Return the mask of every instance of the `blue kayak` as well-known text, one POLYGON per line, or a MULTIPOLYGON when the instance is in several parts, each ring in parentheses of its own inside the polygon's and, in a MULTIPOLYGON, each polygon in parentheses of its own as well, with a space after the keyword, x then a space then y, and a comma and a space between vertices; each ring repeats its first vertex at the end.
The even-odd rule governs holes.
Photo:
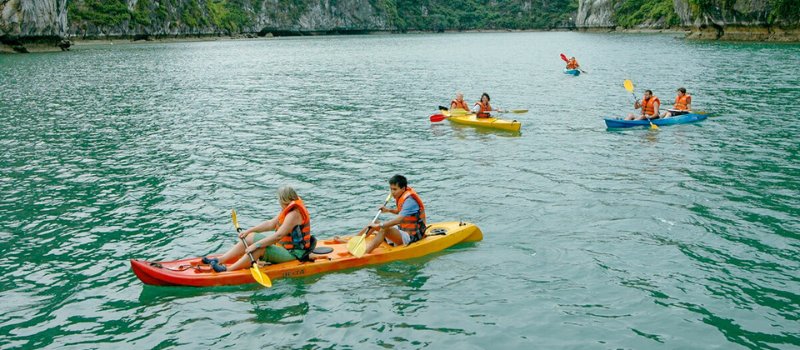
POLYGON ((580 75, 580 70, 576 69, 564 69, 564 73, 566 74, 570 74, 571 75, 576 76, 580 75))
MULTIPOLYGON (((707 118, 706 114, 689 113, 687 114, 671 117, 652 120, 652 122, 658 126, 680 124, 690 123, 703 120, 707 118)), ((650 124, 648 120, 628 120, 618 119, 604 118, 607 128, 626 128, 640 126, 649 126, 650 124)))

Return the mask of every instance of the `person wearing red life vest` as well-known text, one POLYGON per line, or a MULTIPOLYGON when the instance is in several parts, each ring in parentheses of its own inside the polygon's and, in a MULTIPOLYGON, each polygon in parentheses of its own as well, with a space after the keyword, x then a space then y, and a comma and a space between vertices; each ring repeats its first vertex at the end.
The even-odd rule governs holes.
POLYGON ((645 90, 643 99, 641 101, 637 100, 634 105, 634 109, 641 109, 641 114, 637 116, 631 113, 625 120, 634 120, 657 119, 659 118, 659 113, 660 101, 658 97, 654 96, 651 90, 645 90))
POLYGON ((288 186, 283 186, 278 189, 278 198, 282 211, 275 217, 239 233, 237 238, 244 238, 248 245, 246 249, 240 240, 227 252, 222 257, 210 259, 204 256, 202 262, 210 265, 217 272, 236 270, 251 267, 251 262, 247 253, 252 253, 254 259, 260 259, 273 263, 280 263, 295 260, 301 260, 308 259, 312 249, 312 243, 314 239, 311 234, 310 216, 305 204, 292 187, 288 186), (261 232, 276 230, 268 235, 261 232), (232 265, 224 265, 228 262, 232 265))
POLYGON ((407 179, 401 175, 396 175, 389 179, 390 191, 396 202, 396 207, 392 209, 384 207, 379 208, 382 213, 390 213, 398 215, 394 218, 383 222, 377 221, 370 225, 370 231, 376 231, 376 237, 367 244, 365 252, 368 254, 380 245, 384 240, 388 243, 394 245, 407 245, 424 238, 427 226, 426 221, 425 207, 421 199, 415 190, 407 185, 407 179))
POLYGON ((455 99, 451 101, 450 106, 450 111, 457 110, 461 110, 468 111, 469 109, 467 102, 463 99, 463 93, 457 91, 455 99))
POLYGON ((691 105, 692 97, 686 93, 686 89, 682 87, 677 89, 677 95, 674 104, 673 108, 669 109, 663 114, 660 116, 665 117, 676 116, 690 113, 691 109, 691 105))

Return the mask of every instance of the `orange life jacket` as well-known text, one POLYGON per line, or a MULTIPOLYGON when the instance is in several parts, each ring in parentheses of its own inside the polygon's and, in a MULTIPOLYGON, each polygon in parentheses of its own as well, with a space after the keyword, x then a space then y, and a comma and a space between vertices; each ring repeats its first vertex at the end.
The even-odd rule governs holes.
POLYGON ((479 112, 477 113, 477 117, 482 118, 486 118, 491 116, 488 112, 492 110, 491 106, 490 106, 489 102, 484 103, 482 102, 477 102, 480 108, 479 112))
POLYGON ((454 99, 453 101, 452 99, 450 106, 451 110, 460 108, 461 109, 465 110, 469 110, 469 108, 467 104, 467 102, 462 99, 460 102, 454 99))
POLYGON ((691 103, 691 96, 687 94, 683 95, 685 96, 677 96, 675 100, 674 107, 675 110, 679 110, 684 111, 688 110, 688 107, 691 103))
POLYGON ((281 212, 278 217, 279 228, 282 225, 287 215, 294 210, 298 210, 302 219, 302 224, 295 226, 288 235, 283 236, 279 242, 282 246, 288 250, 293 249, 309 249, 311 244, 310 221, 310 216, 301 198, 298 199, 289 203, 281 212))
POLYGON ((645 100, 643 100, 641 105, 643 115, 654 115, 656 112, 654 108, 655 103, 658 103, 660 107, 660 101, 656 96, 652 95, 649 99, 645 100))
POLYGON ((426 228, 426 217, 424 204, 416 192, 410 187, 406 187, 406 191, 396 200, 396 208, 401 211, 404 203, 407 198, 411 197, 416 201, 419 206, 419 214, 403 217, 400 226, 401 230, 406 231, 411 238, 411 241, 414 242, 422 238, 423 238, 426 228))
POLYGON ((569 69, 576 69, 579 65, 576 59, 570 59, 567 64, 566 68, 569 69))

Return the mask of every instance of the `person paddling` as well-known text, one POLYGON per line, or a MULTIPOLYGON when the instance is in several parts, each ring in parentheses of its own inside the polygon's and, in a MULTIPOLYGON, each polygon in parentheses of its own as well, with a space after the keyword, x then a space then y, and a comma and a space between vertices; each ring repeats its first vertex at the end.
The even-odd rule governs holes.
POLYGON ((566 68, 567 69, 569 70, 580 69, 580 65, 579 64, 575 57, 573 56, 567 61, 566 68))
POLYGON ((468 111, 469 109, 467 102, 463 100, 463 93, 459 92, 456 92, 456 94, 455 99, 450 102, 450 110, 451 112, 455 110, 461 110, 468 111))
POLYGON ((390 191, 396 202, 396 209, 390 209, 383 206, 379 209, 383 213, 387 212, 398 215, 394 218, 383 222, 377 221, 369 225, 369 232, 376 232, 376 237, 367 244, 365 254, 368 254, 380 245, 384 240, 391 245, 408 245, 421 239, 425 236, 426 227, 426 217, 424 204, 419 196, 413 188, 407 186, 407 179, 401 175, 395 175, 389 179, 390 191))
POLYGON ((634 109, 641 109, 641 113, 638 117, 631 112, 624 120, 632 120, 659 119, 659 113, 660 101, 658 97, 654 96, 651 90, 645 90, 643 100, 640 102, 639 100, 635 101, 634 105, 634 109))
POLYGON ((676 116, 690 113, 691 109, 691 95, 686 94, 686 89, 682 87, 677 89, 677 96, 676 96, 673 108, 669 109, 663 114, 661 116, 665 118, 672 116, 676 116))
POLYGON ((480 101, 475 103, 473 107, 472 111, 476 113, 476 118, 487 118, 491 117, 490 111, 503 112, 499 109, 493 110, 490 104, 490 97, 486 92, 481 95, 480 101))
POLYGON ((242 238, 248 243, 246 248, 240 240, 227 252, 219 258, 213 258, 203 257, 202 262, 210 265, 217 272, 237 270, 250 267, 252 262, 246 253, 251 253, 256 260, 261 259, 271 263, 280 263, 295 260, 312 260, 316 257, 311 252, 315 238, 311 235, 310 216, 305 204, 292 187, 288 186, 283 186, 278 189, 278 199, 282 210, 276 217, 239 233, 237 237, 242 238), (275 230, 270 236, 260 232, 275 230), (231 262, 231 265, 224 265, 231 262))

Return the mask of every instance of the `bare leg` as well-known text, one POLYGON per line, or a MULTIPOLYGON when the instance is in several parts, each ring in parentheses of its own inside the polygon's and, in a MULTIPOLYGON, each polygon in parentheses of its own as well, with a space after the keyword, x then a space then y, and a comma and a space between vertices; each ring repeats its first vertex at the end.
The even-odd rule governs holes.
POLYGON ((635 118, 636 118, 634 114, 630 113, 629 114, 625 119, 626 120, 635 120, 635 118))
MULTIPOLYGON (((227 267, 227 270, 230 271, 251 267, 252 262, 247 254, 244 254, 233 264, 227 267)), ((267 248, 262 248, 257 250, 252 253, 253 257, 257 262, 264 253, 267 248)))
POLYGON ((366 248, 366 254, 370 253, 382 243, 386 237, 397 245, 403 245, 402 235, 397 228, 394 227, 384 228, 376 231, 376 237, 371 241, 369 243, 366 248))
MULTIPOLYGON (((244 255, 244 250, 245 250, 244 246, 241 241, 238 241, 232 248, 221 257, 219 259, 220 263, 227 263, 235 261, 244 255)), ((248 245, 253 243, 253 239, 254 233, 250 233, 245 239, 248 245)), ((246 257, 246 255, 245 258, 250 259, 246 257)))
MULTIPOLYGON (((340 243, 345 243, 349 241, 352 237, 348 237, 334 236, 333 239, 335 242, 340 243)), ((354 236, 353 237, 357 237, 359 235, 363 234, 367 227, 366 227, 360 231, 354 236)))

